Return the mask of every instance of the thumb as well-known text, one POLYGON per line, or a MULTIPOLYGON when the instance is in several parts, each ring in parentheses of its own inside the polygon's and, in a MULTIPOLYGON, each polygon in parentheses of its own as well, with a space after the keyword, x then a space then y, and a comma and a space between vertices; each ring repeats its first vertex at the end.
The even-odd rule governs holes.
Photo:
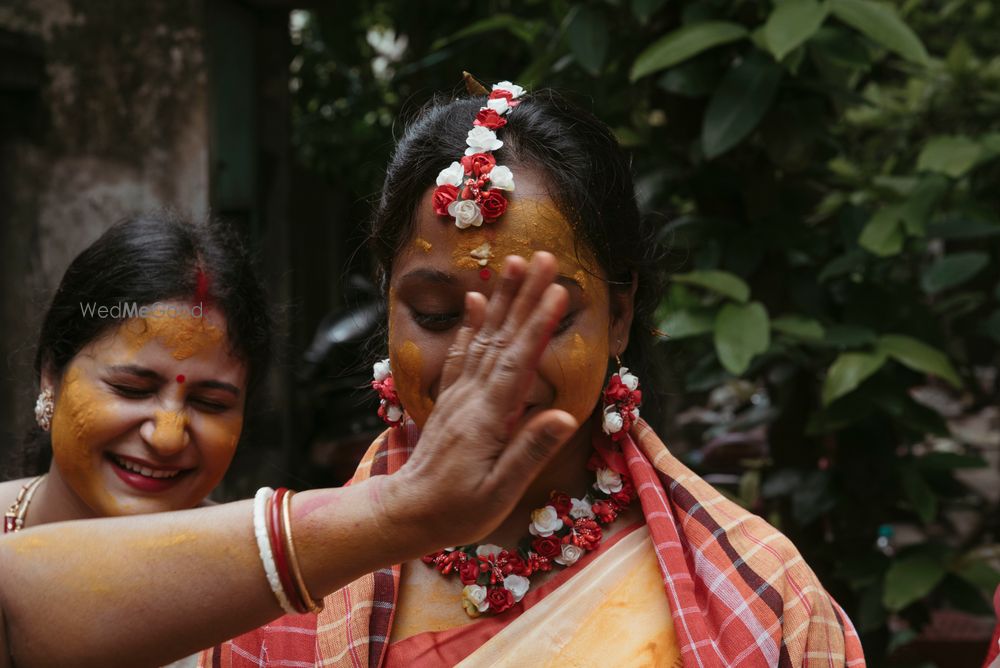
POLYGON ((498 459, 494 472, 499 478, 516 482, 525 488, 577 430, 579 425, 576 419, 565 411, 552 409, 539 414, 521 429, 498 459))

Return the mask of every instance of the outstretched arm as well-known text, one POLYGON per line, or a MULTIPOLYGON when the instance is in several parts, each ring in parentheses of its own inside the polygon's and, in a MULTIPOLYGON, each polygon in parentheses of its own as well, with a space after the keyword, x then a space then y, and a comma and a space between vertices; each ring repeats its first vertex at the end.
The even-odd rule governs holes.
MULTIPOLYGON (((508 258, 501 283, 488 304, 481 294, 467 294, 465 321, 450 352, 440 395, 414 454, 399 472, 340 489, 303 492, 292 499, 292 527, 305 580, 312 595, 320 597, 375 569, 413 558, 447 545, 472 542, 489 533, 506 516, 539 471, 578 426, 565 411, 544 411, 515 433, 509 433, 523 409, 521 389, 530 382, 539 359, 567 304, 566 290, 553 283, 557 266, 551 254, 538 252, 528 267, 521 258, 508 258), (440 510, 461 507, 458 516, 440 510)), ((282 614, 264 577, 254 537, 251 501, 188 511, 47 525, 0 538, 0 665, 161 665, 256 627, 282 614)))

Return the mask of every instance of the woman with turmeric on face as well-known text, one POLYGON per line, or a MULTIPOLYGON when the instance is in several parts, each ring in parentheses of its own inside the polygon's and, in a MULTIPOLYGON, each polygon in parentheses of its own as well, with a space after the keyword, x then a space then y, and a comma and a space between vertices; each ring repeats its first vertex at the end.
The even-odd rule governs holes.
MULTIPOLYGON (((375 365, 375 381, 390 429, 374 443, 355 474, 355 483, 409 468, 422 451, 425 436, 449 425, 468 430, 450 440, 456 454, 478 438, 495 438, 496 428, 476 421, 481 404, 454 405, 449 370, 462 352, 487 359, 494 374, 518 378, 516 408, 507 414, 506 428, 515 430, 550 411, 571 415, 578 428, 513 505, 511 512, 476 544, 443 544, 431 553, 359 579, 326 599, 326 609, 313 620, 284 619, 204 653, 201 665, 243 666, 266 647, 269 660, 294 665, 447 666, 678 666, 863 665, 860 643, 851 623, 784 535, 726 499, 676 460, 639 414, 656 417, 651 368, 651 316, 659 300, 654 235, 638 215, 628 161, 609 129, 588 113, 549 91, 530 94, 508 81, 468 98, 434 102, 408 127, 390 163, 370 237, 388 303, 388 360, 375 365), (469 340, 470 306, 484 297, 517 313, 527 307, 514 288, 525 271, 524 288, 553 283, 565 289, 566 307, 538 358, 503 353, 517 332, 487 314, 475 338, 469 340)), ((440 507, 440 517, 461 521, 469 505, 440 507)))
POLYGON ((185 509, 201 505, 226 472, 241 436, 247 391, 261 374, 270 349, 270 333, 263 292, 236 238, 218 224, 190 224, 168 215, 132 218, 114 226, 75 259, 66 272, 44 320, 36 360, 40 389, 36 412, 38 424, 21 464, 31 476, 0 484, 0 504, 9 509, 5 533, 59 521, 185 509))

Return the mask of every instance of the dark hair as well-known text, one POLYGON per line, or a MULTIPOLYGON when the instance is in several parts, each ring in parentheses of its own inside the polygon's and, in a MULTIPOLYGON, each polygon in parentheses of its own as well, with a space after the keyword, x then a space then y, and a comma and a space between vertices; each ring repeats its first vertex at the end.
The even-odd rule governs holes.
MULTIPOLYGON (((160 212, 128 218, 115 224, 75 258, 65 272, 42 323, 34 364, 37 377, 47 368, 59 376, 82 348, 128 317, 128 313, 116 318, 85 317, 81 305, 150 304, 176 299, 187 301, 203 293, 205 307, 216 306, 225 317, 229 349, 247 364, 247 402, 264 377, 272 351, 272 320, 263 288, 242 241, 228 225, 216 220, 193 222, 173 212, 160 212)), ((51 455, 51 441, 37 426, 29 434, 17 466, 19 475, 37 474, 48 468, 51 455)))
MULTIPOLYGON (((634 317, 623 363, 644 378, 644 397, 652 398, 653 313, 659 301, 660 283, 658 268, 661 255, 654 232, 638 212, 629 158, 622 150, 610 129, 592 114, 551 89, 529 93, 507 116, 508 122, 498 134, 505 146, 493 153, 499 164, 535 167, 541 172, 556 205, 596 256, 608 276, 610 289, 629 290, 633 274, 637 279, 634 317)), ((391 159, 371 227, 370 243, 377 265, 377 277, 385 293, 394 258, 411 235, 417 205, 428 188, 434 184, 438 172, 465 153, 467 134, 484 102, 483 96, 448 100, 435 99, 409 124, 391 159)), ((659 402, 647 400, 643 415, 655 423, 659 402)))

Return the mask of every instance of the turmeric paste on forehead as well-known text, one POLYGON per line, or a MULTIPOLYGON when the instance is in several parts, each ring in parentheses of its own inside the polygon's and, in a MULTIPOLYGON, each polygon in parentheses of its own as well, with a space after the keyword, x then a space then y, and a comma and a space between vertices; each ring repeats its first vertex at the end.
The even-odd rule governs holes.
POLYGON ((138 350, 154 339, 158 340, 169 350, 175 359, 184 360, 194 356, 218 344, 224 337, 223 331, 208 323, 204 318, 191 315, 179 315, 175 317, 157 317, 135 318, 128 320, 121 329, 121 335, 132 350, 138 350))

